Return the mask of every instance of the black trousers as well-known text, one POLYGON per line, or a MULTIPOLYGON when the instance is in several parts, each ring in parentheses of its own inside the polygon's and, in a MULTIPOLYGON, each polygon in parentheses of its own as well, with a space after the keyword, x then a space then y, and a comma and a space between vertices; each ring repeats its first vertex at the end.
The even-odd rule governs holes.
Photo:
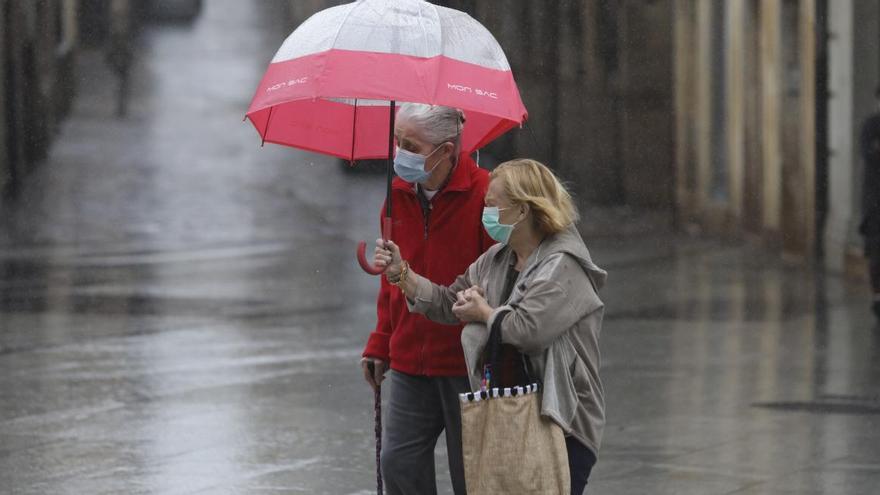
POLYGON ((582 495, 586 487, 591 471, 597 460, 595 454, 588 448, 573 437, 566 437, 566 443, 571 481, 571 495, 582 495))

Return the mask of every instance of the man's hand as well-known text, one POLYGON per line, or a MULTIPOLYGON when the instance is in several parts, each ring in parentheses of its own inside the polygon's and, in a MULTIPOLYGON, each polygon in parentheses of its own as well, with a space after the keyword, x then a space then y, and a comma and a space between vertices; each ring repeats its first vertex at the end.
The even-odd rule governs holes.
POLYGON ((385 361, 375 358, 365 357, 361 359, 361 364, 364 377, 368 384, 370 384, 375 391, 384 379, 388 366, 385 361))
POLYGON ((402 260, 399 248, 395 243, 389 240, 377 239, 374 255, 374 262, 375 266, 385 269, 384 274, 389 281, 396 281, 400 277, 402 270, 402 260))

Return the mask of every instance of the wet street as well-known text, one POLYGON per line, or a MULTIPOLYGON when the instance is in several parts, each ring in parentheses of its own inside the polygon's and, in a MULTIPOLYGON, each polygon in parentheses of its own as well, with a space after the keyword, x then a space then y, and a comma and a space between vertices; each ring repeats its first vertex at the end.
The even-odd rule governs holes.
MULTIPOLYGON (((357 359, 374 324, 378 279, 362 273, 354 258, 355 242, 376 238, 384 184, 379 174, 345 172, 334 159, 276 146, 261 147, 257 133, 241 119, 269 59, 291 29, 279 1, 210 0, 195 24, 147 26, 139 42, 128 117, 115 118, 115 82, 100 53, 82 52, 78 97, 47 158, 25 181, 16 200, 2 206, 0 229, 0 494, 375 494, 372 393, 361 377, 357 359)), ((609 270, 602 347, 608 418, 604 444, 587 493, 608 495, 873 494, 880 492, 880 333, 868 311, 868 285, 791 266, 755 247, 674 235, 652 227, 646 235, 618 220, 619 210, 584 208, 584 234, 598 264, 609 270)), ((442 446, 437 452, 440 492, 451 493, 442 446)))

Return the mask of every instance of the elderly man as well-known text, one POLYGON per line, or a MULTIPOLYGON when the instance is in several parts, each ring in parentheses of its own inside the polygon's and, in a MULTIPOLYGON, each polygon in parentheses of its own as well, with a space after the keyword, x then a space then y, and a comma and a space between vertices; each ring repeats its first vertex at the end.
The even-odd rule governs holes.
MULTIPOLYGON (((362 364, 366 381, 375 387, 383 380, 386 370, 391 369, 381 464, 387 492, 393 494, 436 494, 434 450, 439 435, 445 430, 450 474, 455 494, 465 494, 465 488, 461 448, 461 423, 458 394, 469 389, 460 337, 462 327, 437 324, 420 315, 409 312, 403 294, 383 277, 377 303, 378 322, 367 343, 362 364)), ((460 153, 460 138, 466 119, 458 109, 418 104, 403 104, 397 116, 395 132, 398 144, 394 167, 398 176, 392 184, 393 238, 413 269, 440 283, 449 284, 493 243, 482 227, 481 219, 488 182, 488 171, 479 168, 469 156, 460 153)))

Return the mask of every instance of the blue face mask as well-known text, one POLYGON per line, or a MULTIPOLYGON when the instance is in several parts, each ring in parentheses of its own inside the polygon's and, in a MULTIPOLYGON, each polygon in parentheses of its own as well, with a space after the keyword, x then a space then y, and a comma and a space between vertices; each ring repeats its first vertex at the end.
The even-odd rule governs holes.
POLYGON ((496 207, 485 207, 483 211, 482 220, 485 229, 490 237, 494 240, 502 244, 507 244, 512 233, 519 221, 509 225, 500 223, 500 212, 509 208, 500 209, 496 207))
POLYGON ((402 149, 398 146, 394 160, 394 172, 403 180, 410 183, 424 183, 429 179, 434 169, 430 171, 425 170, 426 159, 441 148, 439 146, 428 155, 425 156, 402 149))

